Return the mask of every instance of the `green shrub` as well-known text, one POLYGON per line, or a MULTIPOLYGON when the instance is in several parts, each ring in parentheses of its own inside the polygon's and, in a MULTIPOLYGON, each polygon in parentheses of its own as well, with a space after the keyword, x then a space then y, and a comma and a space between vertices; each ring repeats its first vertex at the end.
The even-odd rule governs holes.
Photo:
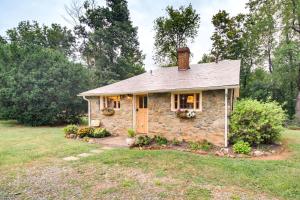
POLYGON ((240 141, 239 141, 233 145, 233 150, 235 153, 242 154, 249 154, 251 152, 251 148, 248 142, 240 141))
POLYGON ((134 130, 130 128, 130 129, 127 130, 128 134, 128 137, 131 138, 135 137, 136 134, 134 130))
POLYGON ((165 137, 161 136, 154 136, 154 140, 157 144, 161 145, 165 145, 169 142, 168 141, 165 137))
POLYGON ((80 138, 82 138, 86 136, 88 136, 92 134, 93 134, 94 130, 94 128, 90 127, 81 127, 83 128, 79 128, 77 134, 80 138))
POLYGON ((93 132, 93 133, 88 136, 96 138, 102 138, 107 137, 111 135, 109 131, 108 131, 104 128, 96 128, 93 132))
POLYGON ((191 150, 202 150, 207 151, 211 149, 212 148, 212 144, 207 141, 208 140, 204 140, 200 142, 189 142, 189 144, 188 145, 191 150))
POLYGON ((242 100, 237 103, 233 112, 231 116, 230 123, 230 128, 229 141, 233 144, 239 141, 243 141, 247 142, 251 145, 266 144, 273 143, 280 138, 280 134, 283 129, 283 124, 286 116, 284 112, 280 106, 275 102, 271 102, 265 103, 254 100, 246 99, 248 100, 242 100))
POLYGON ((175 138, 172 140, 172 144, 176 146, 179 146, 181 142, 182 141, 180 141, 175 138))
POLYGON ((79 124, 84 126, 88 126, 88 117, 84 116, 82 116, 81 118, 80 116, 79 124))
POLYGON ((142 135, 138 137, 135 143, 135 144, 139 146, 143 146, 151 144, 152 140, 149 136, 145 135, 142 135))
POLYGON ((67 125, 64 129, 63 128, 65 135, 76 134, 77 134, 78 128, 78 126, 74 125, 67 125))

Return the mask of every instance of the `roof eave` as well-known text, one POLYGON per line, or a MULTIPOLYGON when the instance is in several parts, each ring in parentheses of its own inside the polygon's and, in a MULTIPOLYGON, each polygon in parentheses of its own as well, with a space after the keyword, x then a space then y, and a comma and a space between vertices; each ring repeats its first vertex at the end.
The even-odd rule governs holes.
POLYGON ((237 85, 216 86, 206 87, 188 88, 169 89, 161 90, 152 90, 128 92, 112 93, 81 93, 76 96, 95 96, 118 95, 134 94, 151 93, 159 93, 168 92, 185 91, 203 90, 212 90, 225 89, 238 88, 240 87, 238 83, 237 85))

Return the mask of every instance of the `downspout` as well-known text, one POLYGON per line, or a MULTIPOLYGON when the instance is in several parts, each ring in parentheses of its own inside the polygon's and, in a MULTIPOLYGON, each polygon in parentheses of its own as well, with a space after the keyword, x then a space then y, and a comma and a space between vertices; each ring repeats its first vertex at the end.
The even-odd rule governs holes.
POLYGON ((88 99, 84 96, 83 95, 83 99, 87 101, 88 103, 88 124, 90 127, 91 123, 91 118, 90 113, 91 115, 90 108, 90 103, 89 99, 88 99))
POLYGON ((227 103, 228 99, 228 90, 229 89, 225 88, 225 117, 224 115, 225 119, 225 125, 224 140, 224 145, 227 149, 228 143, 228 101, 227 103))

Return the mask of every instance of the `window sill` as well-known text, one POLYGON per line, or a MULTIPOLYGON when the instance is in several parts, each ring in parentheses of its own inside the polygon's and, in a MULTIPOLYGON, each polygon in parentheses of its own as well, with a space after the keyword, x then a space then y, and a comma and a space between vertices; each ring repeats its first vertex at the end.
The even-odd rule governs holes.
POLYGON ((170 111, 175 112, 178 110, 187 111, 185 110, 189 111, 202 112, 202 110, 200 109, 173 109, 170 111))

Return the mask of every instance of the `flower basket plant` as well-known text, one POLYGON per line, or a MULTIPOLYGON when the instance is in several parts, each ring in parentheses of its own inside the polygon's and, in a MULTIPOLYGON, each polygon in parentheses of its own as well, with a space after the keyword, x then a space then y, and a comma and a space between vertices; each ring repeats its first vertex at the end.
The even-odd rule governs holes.
POLYGON ((115 111, 113 108, 106 108, 102 109, 102 114, 106 116, 110 116, 114 115, 115 111))
POLYGON ((185 110, 178 110, 176 111, 176 115, 178 118, 187 119, 191 119, 196 117, 196 113, 195 111, 185 110))

